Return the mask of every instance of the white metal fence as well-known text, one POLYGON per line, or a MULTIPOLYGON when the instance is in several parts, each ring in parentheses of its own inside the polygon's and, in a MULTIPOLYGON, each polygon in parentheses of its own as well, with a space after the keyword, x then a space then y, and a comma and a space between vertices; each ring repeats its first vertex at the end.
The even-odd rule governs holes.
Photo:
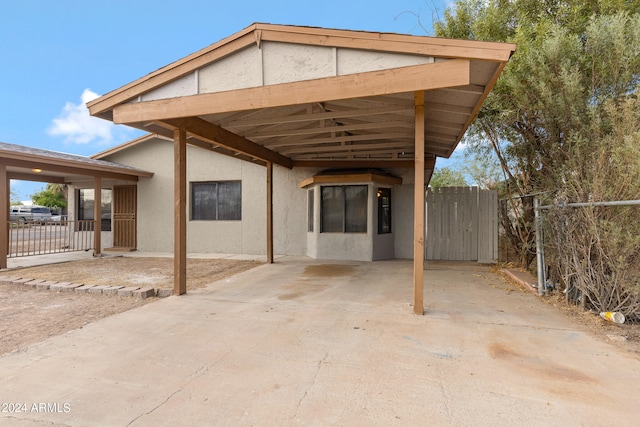
POLYGON ((64 217, 57 221, 25 222, 8 222, 8 258, 68 252, 89 250, 93 248, 94 220, 67 221, 64 217))

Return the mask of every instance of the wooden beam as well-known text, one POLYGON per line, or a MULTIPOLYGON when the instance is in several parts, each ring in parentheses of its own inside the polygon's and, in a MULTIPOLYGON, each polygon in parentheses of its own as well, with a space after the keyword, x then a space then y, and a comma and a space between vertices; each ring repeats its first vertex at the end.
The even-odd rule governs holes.
POLYGON ((6 175, 8 175, 8 179, 30 181, 39 182, 54 183, 58 183, 63 184, 67 182, 64 177, 62 177, 32 173, 10 172, 6 175))
POLYGON ((114 107, 113 112, 114 123, 123 124, 148 121, 169 119, 265 108, 269 108, 326 101, 427 90, 466 85, 470 84, 470 60, 453 59, 447 61, 332 77, 234 90, 228 91, 124 104, 114 107))
POLYGON ((346 132, 381 129, 397 127, 403 128, 407 127, 411 128, 412 123, 408 121, 404 122, 400 121, 380 121, 382 122, 362 123, 346 125, 321 127, 317 126, 308 128, 296 129, 282 129, 269 131, 255 132, 249 132, 248 135, 254 140, 259 139, 277 137, 285 137, 311 135, 339 132, 346 132))
POLYGON ((329 145, 318 147, 313 147, 293 148, 283 149, 282 152, 288 154, 293 154, 334 153, 338 155, 341 153, 350 153, 359 151, 382 150, 388 150, 396 148, 411 148, 411 142, 391 142, 389 143, 354 144, 350 145, 329 145))
POLYGON ((388 115, 402 113, 413 112, 413 108, 408 108, 404 106, 393 106, 389 107, 384 107, 368 109, 361 109, 335 110, 327 112, 304 114, 281 115, 263 118, 251 119, 244 119, 227 122, 224 124, 229 127, 251 127, 259 125, 284 124, 307 122, 315 122, 324 120, 349 118, 366 116, 367 117, 375 115, 388 115))
POLYGON ((316 175, 302 181, 299 185, 300 188, 304 188, 312 184, 322 183, 325 184, 338 184, 364 182, 370 182, 389 185, 402 185, 402 178, 394 176, 384 175, 376 173, 359 173, 355 172, 350 174, 330 175, 316 175))
POLYGON ((424 310, 423 304, 424 284, 424 231, 425 197, 424 148, 424 131, 425 127, 424 104, 424 92, 420 91, 415 93, 415 171, 414 194, 414 243, 413 264, 414 294, 413 304, 415 314, 424 315, 424 310))
MULTIPOLYGON (((290 139, 283 141, 278 141, 264 145, 271 147, 283 147, 294 146, 297 151, 297 149, 306 150, 305 148, 300 148, 300 146, 308 145, 323 144, 364 141, 389 140, 396 142, 406 138, 408 145, 414 136, 409 132, 395 132, 393 133, 376 133, 361 135, 336 136, 323 138, 297 139, 290 139)), ((288 152, 292 152, 285 148, 281 150, 283 153, 288 152)), ((344 147, 348 147, 348 145, 344 145, 344 147)))
MULTIPOLYGON (((415 160, 372 160, 364 159, 362 160, 294 160, 293 167, 300 168, 342 168, 346 169, 357 168, 402 168, 413 169, 415 166, 415 160)), ((425 169, 433 169, 435 166, 435 159, 431 158, 425 158, 425 169)))
POLYGON ((187 181, 186 168, 186 132, 183 127, 174 131, 174 295, 181 295, 186 293, 186 265, 187 261, 186 252, 186 217, 187 213, 186 200, 187 181))
POLYGON ((269 161, 266 166, 266 180, 267 218, 267 263, 271 264, 274 262, 273 229, 273 164, 269 161))
POLYGON ((206 121, 197 117, 191 117, 184 119, 174 119, 164 120, 164 122, 176 128, 183 128, 192 135, 220 145, 235 151, 292 169, 292 160, 287 157, 268 149, 245 138, 212 123, 206 121))
POLYGON ((10 195, 10 181, 7 176, 7 172, 6 165, 0 163, 0 269, 7 269, 7 261, 9 245, 9 217, 10 195))
POLYGON ((96 176, 98 177, 94 177, 94 251, 93 256, 96 257, 101 255, 101 234, 102 212, 102 181, 101 177, 96 176))

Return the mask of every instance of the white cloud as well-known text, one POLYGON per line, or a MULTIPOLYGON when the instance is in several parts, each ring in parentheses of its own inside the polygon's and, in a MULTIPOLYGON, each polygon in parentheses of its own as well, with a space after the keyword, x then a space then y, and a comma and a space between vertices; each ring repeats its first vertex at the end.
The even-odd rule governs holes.
POLYGON ((47 130, 48 134, 54 136, 65 136, 65 142, 80 144, 87 144, 96 141, 100 143, 107 144, 113 142, 113 131, 115 127, 111 122, 105 120, 90 116, 85 104, 90 101, 100 96, 89 89, 85 89, 82 94, 80 103, 67 102, 59 116, 53 120, 51 125, 47 130))

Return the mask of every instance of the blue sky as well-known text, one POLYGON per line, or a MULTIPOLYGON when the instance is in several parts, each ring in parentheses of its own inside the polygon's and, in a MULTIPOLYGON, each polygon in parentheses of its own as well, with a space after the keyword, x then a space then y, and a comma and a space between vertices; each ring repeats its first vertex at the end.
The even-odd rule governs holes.
MULTIPOLYGON (((245 28, 255 22, 428 35, 432 35, 432 17, 436 10, 442 17, 445 0, 326 0, 319 2, 280 0, 207 1, 185 0, 178 1, 114 0, 108 2, 89 0, 22 0, 2 2, 0 10, 0 141, 83 155, 91 155, 141 135, 139 131, 88 116, 84 103, 99 95, 104 94, 245 28)), ((45 185, 14 181, 11 188, 24 201, 45 185)))

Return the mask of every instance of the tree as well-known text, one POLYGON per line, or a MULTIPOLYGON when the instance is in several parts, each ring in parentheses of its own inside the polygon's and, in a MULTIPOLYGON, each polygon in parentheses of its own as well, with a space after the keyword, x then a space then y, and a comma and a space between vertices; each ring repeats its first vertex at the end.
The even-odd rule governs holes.
POLYGON ((491 149, 499 160, 504 178, 504 196, 510 203, 502 209, 501 221, 508 239, 520 255, 521 265, 527 267, 534 258, 533 199, 529 195, 560 186, 569 151, 567 147, 575 134, 587 135, 591 130, 590 124, 605 101, 619 99, 633 92, 638 81, 640 33, 637 27, 640 2, 586 0, 571 2, 548 0, 458 0, 445 14, 444 20, 435 24, 436 36, 516 42, 517 51, 481 109, 468 134, 467 144, 480 150, 491 149))
POLYGON ((466 186, 468 185, 464 176, 462 172, 448 167, 444 167, 435 170, 432 175, 429 186, 434 187, 445 187, 466 186))
POLYGON ((54 209, 58 209, 67 207, 67 202, 66 198, 67 192, 67 187, 63 184, 51 184, 47 184, 46 189, 31 195, 32 200, 36 205, 45 206, 54 209))

